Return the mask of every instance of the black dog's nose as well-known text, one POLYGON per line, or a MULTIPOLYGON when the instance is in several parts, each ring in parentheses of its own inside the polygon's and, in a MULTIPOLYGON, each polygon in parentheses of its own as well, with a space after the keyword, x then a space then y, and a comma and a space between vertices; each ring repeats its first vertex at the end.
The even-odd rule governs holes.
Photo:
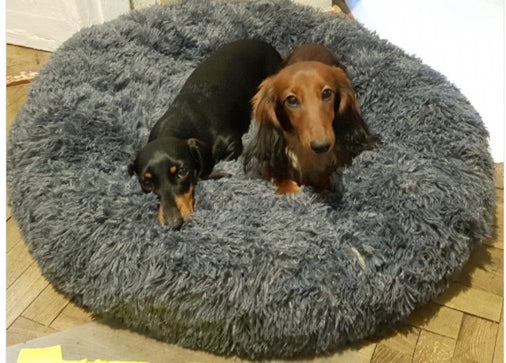
POLYGON ((168 225, 173 228, 175 229, 179 229, 182 225, 184 221, 182 217, 178 211, 174 211, 169 208, 167 211, 160 203, 158 210, 158 219, 159 223, 163 226, 168 225))
POLYGON ((167 221, 168 225, 173 228, 177 230, 180 229, 183 223, 183 219, 181 216, 177 215, 173 215, 169 217, 168 216, 167 221))
POLYGON ((312 149, 315 153, 322 153, 326 152, 330 149, 331 143, 330 141, 326 140, 315 140, 311 142, 310 145, 312 149))

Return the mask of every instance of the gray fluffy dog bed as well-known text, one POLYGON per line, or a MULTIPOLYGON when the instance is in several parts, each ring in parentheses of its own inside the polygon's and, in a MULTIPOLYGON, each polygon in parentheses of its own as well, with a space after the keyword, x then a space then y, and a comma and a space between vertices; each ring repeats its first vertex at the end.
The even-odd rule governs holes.
POLYGON ((493 167, 487 144, 488 134, 477 113, 459 91, 440 74, 351 21, 282 1, 221 2, 194 1, 133 12, 116 20, 79 31, 56 52, 34 82, 28 99, 11 130, 8 151, 8 183, 12 212, 45 276, 62 292, 96 314, 118 320, 129 327, 182 346, 247 357, 283 357, 328 352, 365 337, 408 316, 416 306, 427 302, 446 288, 449 280, 466 262, 472 248, 491 233, 494 200, 493 167), (273 44, 284 55, 301 43, 318 42, 329 47, 346 67, 354 83, 364 118, 384 142, 376 150, 364 152, 342 174, 342 200, 332 195, 321 199, 308 188, 298 196, 277 196, 271 183, 244 177, 241 161, 222 163, 217 167, 233 174, 232 178, 199 182, 196 192, 196 211, 179 232, 156 224, 157 197, 142 193, 137 181, 127 170, 138 149, 145 144, 151 127, 162 115, 194 67, 220 44, 240 38, 261 38, 273 44))

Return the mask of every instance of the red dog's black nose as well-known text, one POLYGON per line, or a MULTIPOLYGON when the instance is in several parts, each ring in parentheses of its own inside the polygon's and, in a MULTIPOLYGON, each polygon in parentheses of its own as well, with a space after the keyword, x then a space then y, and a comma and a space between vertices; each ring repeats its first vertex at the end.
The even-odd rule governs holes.
POLYGON ((315 153, 322 153, 326 152, 330 149, 331 143, 330 141, 326 140, 315 140, 311 142, 310 145, 312 149, 315 153))

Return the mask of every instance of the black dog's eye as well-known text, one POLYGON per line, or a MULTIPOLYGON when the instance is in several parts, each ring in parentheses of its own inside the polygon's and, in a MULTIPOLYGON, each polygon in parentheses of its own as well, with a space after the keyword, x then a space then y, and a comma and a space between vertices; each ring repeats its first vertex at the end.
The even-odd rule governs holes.
POLYGON ((330 89, 324 89, 321 94, 321 96, 322 100, 327 101, 331 99, 333 94, 334 94, 334 91, 330 89))
POLYGON ((300 104, 299 100, 295 97, 296 96, 291 95, 286 98, 286 103, 287 103, 289 107, 298 107, 300 104))
POLYGON ((187 177, 189 173, 189 170, 183 167, 181 167, 178 169, 177 176, 179 179, 183 179, 187 177))
POLYGON ((151 180, 145 179, 144 178, 141 182, 142 186, 144 190, 151 191, 152 187, 152 183, 151 180))

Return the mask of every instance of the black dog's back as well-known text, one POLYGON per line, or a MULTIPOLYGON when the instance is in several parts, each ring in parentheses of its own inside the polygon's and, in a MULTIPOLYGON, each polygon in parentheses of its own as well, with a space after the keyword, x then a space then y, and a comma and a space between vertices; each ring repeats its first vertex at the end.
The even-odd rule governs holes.
POLYGON ((216 161, 223 158, 227 158, 227 151, 222 149, 229 149, 232 142, 232 148, 240 148, 233 153, 233 157, 237 157, 242 149, 241 136, 248 130, 251 118, 251 108, 250 101, 262 80, 275 72, 279 67, 282 60, 279 54, 272 46, 262 41, 249 39, 236 41, 222 46, 201 63, 188 78, 166 114, 156 124, 150 136, 150 140, 160 137, 169 136, 186 139, 191 138, 197 138, 212 147, 216 161))
POLYGON ((226 176, 214 170, 214 165, 221 160, 237 159, 243 149, 241 137, 248 130, 251 118, 251 106, 250 101, 262 81, 276 71, 282 60, 278 52, 267 43, 256 40, 240 40, 223 46, 213 53, 198 66, 189 77, 169 108, 152 130, 148 144, 140 150, 131 168, 138 176, 139 182, 144 192, 154 192, 159 198, 158 219, 161 225, 168 224, 177 229, 193 213, 195 185, 199 179, 216 178, 226 176))

